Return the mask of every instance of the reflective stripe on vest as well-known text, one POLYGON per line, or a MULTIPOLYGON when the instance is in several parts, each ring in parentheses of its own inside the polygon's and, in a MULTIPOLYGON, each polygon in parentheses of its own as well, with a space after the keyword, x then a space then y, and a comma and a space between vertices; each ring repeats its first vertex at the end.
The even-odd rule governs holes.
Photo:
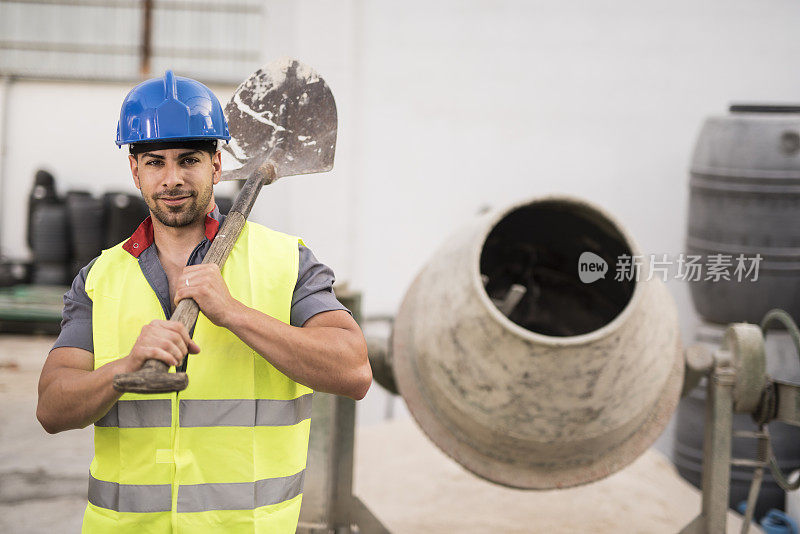
POLYGON ((195 485, 184 485, 179 488, 177 508, 179 513, 202 512, 212 510, 246 510, 278 503, 292 499, 301 493, 305 474, 304 470, 294 475, 283 477, 259 480, 252 483, 215 483, 195 485))
POLYGON ((88 491, 88 501, 96 506, 107 509, 122 512, 144 513, 169 511, 171 507, 171 484, 157 485, 130 485, 98 480, 90 475, 88 491))
MULTIPOLYGON (((95 456, 90 471, 89 505, 84 516, 84 532, 138 533, 144 530, 156 532, 205 532, 224 524, 235 524, 243 532, 295 533, 300 508, 308 445, 312 391, 281 373, 227 329, 214 326, 201 312, 192 336, 202 350, 188 358, 189 386, 179 394, 124 394, 106 415, 95 423, 95 456)), ((90 269, 85 288, 92 302, 95 369, 129 353, 145 323, 164 317, 159 301, 141 270, 137 260, 118 246, 105 251, 90 269)), ((292 295, 298 276, 298 239, 247 222, 221 273, 232 296, 247 306, 289 324, 292 295)))
MULTIPOLYGON (((180 486, 178 494, 178 513, 202 512, 216 510, 246 510, 287 501, 297 496, 302 492, 305 470, 294 475, 260 480, 253 483, 216 483, 180 486)), ((141 513, 162 512, 171 510, 171 485, 139 485, 121 484, 99 480, 90 476, 89 482, 88 499, 93 505, 118 512, 141 513)))
POLYGON ((167 399, 153 399, 151 400, 121 400, 114 404, 107 414, 95 423, 96 426, 103 427, 138 428, 171 427, 171 401, 167 399))
MULTIPOLYGON (((307 394, 297 398, 288 400, 262 399, 180 400, 180 427, 241 426, 283 426, 296 424, 311 417, 312 394, 307 394)), ((106 415, 96 422, 96 426, 105 427, 136 428, 171 427, 171 401, 167 399, 153 400, 121 400, 114 404, 106 415)))
POLYGON ((236 400, 180 400, 180 427, 239 426, 275 426, 294 425, 306 419, 310 418, 312 394, 308 394, 289 400, 260 399, 236 400))

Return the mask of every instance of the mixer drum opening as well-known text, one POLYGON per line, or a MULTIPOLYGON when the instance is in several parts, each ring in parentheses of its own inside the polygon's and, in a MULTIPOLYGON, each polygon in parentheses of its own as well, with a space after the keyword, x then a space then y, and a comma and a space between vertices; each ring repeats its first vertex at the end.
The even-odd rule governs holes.
MULTIPOLYGON (((629 302, 634 292, 635 282, 627 276, 615 281, 617 261, 630 262, 632 253, 623 236, 603 217, 588 206, 555 201, 526 204, 508 213, 493 228, 485 241, 480 258, 480 271, 487 294, 502 309, 514 284, 523 297, 507 313, 509 320, 530 331, 549 336, 575 336, 598 330, 618 316, 629 302), (605 261, 606 269, 603 277, 590 282, 583 282, 579 277, 579 260, 586 251, 605 261)), ((603 264, 595 258, 595 267, 603 264)))

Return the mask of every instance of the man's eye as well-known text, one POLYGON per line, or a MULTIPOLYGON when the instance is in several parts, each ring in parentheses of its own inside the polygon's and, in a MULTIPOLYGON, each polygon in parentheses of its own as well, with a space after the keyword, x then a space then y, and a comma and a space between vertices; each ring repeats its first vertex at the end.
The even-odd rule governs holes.
POLYGON ((186 165, 193 165, 199 162, 199 159, 191 157, 192 158, 186 158, 183 160, 183 164, 186 165))
POLYGON ((146 165, 155 166, 159 166, 163 163, 159 160, 152 159, 154 160, 150 160, 145 163, 146 165))

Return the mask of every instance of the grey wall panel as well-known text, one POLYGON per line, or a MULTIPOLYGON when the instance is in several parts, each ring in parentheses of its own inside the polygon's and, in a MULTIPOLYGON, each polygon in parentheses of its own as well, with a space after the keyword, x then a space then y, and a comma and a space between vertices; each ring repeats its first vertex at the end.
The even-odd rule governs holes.
MULTIPOLYGON (((145 0, 5 0, 0 3, 0 75, 27 77, 67 79, 138 80, 141 76, 145 0)), ((152 2, 150 75, 157 76, 167 68, 174 68, 179 75, 198 77, 209 83, 237 83, 260 65, 261 55, 260 31, 263 26, 262 3, 256 0, 217 1, 199 0, 165 0, 152 2)))

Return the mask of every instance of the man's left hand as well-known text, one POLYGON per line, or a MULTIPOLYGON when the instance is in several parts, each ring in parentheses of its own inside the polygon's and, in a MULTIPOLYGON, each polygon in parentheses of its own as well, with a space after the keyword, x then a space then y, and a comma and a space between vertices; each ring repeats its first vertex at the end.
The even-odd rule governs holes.
POLYGON ((222 277, 219 267, 214 263, 188 266, 184 268, 179 278, 174 300, 175 306, 181 300, 188 298, 194 299, 205 316, 213 323, 218 326, 226 326, 226 317, 241 304, 232 297, 222 277))

